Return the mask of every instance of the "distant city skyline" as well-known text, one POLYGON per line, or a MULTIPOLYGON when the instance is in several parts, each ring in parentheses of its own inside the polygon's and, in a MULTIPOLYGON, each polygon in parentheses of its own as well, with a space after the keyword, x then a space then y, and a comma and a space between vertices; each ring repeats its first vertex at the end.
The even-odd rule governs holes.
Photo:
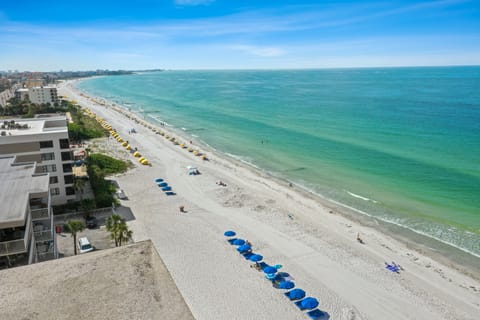
POLYGON ((475 1, 448 0, 434 1, 393 1, 385 2, 363 1, 304 1, 282 0, 275 1, 183 0, 142 0, 129 2, 84 0, 79 2, 57 1, 40 2, 27 0, 20 6, 12 2, 0 4, 0 70, 39 71, 117 69, 274 69, 364 67, 480 65, 480 4, 475 1))

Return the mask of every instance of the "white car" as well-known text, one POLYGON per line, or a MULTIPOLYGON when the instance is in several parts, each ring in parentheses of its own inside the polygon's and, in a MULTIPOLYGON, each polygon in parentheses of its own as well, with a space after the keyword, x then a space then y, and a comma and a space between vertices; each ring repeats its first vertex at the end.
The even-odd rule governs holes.
POLYGON ((95 250, 89 241, 86 237, 82 237, 78 240, 78 245, 79 251, 80 253, 84 253, 95 250))
POLYGON ((118 189, 115 193, 115 196, 119 199, 126 200, 127 198, 127 197, 122 189, 118 189))

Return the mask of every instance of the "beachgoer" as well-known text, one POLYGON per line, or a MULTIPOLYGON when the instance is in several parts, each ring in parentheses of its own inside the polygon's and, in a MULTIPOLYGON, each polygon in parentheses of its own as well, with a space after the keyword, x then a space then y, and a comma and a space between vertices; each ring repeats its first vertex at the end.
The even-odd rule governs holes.
POLYGON ((363 238, 362 240, 359 233, 357 233, 357 241, 362 244, 364 244, 363 238))
POLYGON ((182 204, 179 208, 180 212, 184 213, 185 211, 184 207, 182 204))
POLYGON ((251 242, 248 241, 250 240, 246 240, 245 243, 246 244, 251 246, 252 245, 251 242))

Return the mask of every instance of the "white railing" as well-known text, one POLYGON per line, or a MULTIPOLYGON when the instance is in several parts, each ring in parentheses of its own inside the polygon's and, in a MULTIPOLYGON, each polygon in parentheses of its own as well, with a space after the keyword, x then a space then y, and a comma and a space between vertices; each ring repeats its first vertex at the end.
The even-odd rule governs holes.
POLYGON ((39 209, 31 209, 32 220, 34 221, 36 220, 40 220, 48 218, 50 216, 48 208, 41 208, 39 209))
POLYGON ((0 242, 0 256, 7 255, 22 253, 27 251, 26 248, 25 243, 26 243, 24 239, 20 239, 16 240, 8 241, 4 242, 0 242))
POLYGON ((44 230, 42 231, 34 232, 35 241, 37 242, 42 241, 46 241, 53 240, 52 234, 52 230, 44 230))

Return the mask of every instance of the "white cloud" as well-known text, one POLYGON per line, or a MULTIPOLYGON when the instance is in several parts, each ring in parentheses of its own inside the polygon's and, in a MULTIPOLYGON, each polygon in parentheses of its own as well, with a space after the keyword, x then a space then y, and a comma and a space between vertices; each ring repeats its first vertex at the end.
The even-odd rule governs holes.
POLYGON ((238 50, 246 53, 252 55, 263 57, 274 57, 281 56, 285 54, 285 51, 279 48, 275 47, 264 47, 248 45, 233 45, 235 46, 230 46, 231 49, 238 50))
POLYGON ((192 6, 203 5, 207 5, 214 2, 216 0, 175 0, 175 4, 181 6, 192 6))

